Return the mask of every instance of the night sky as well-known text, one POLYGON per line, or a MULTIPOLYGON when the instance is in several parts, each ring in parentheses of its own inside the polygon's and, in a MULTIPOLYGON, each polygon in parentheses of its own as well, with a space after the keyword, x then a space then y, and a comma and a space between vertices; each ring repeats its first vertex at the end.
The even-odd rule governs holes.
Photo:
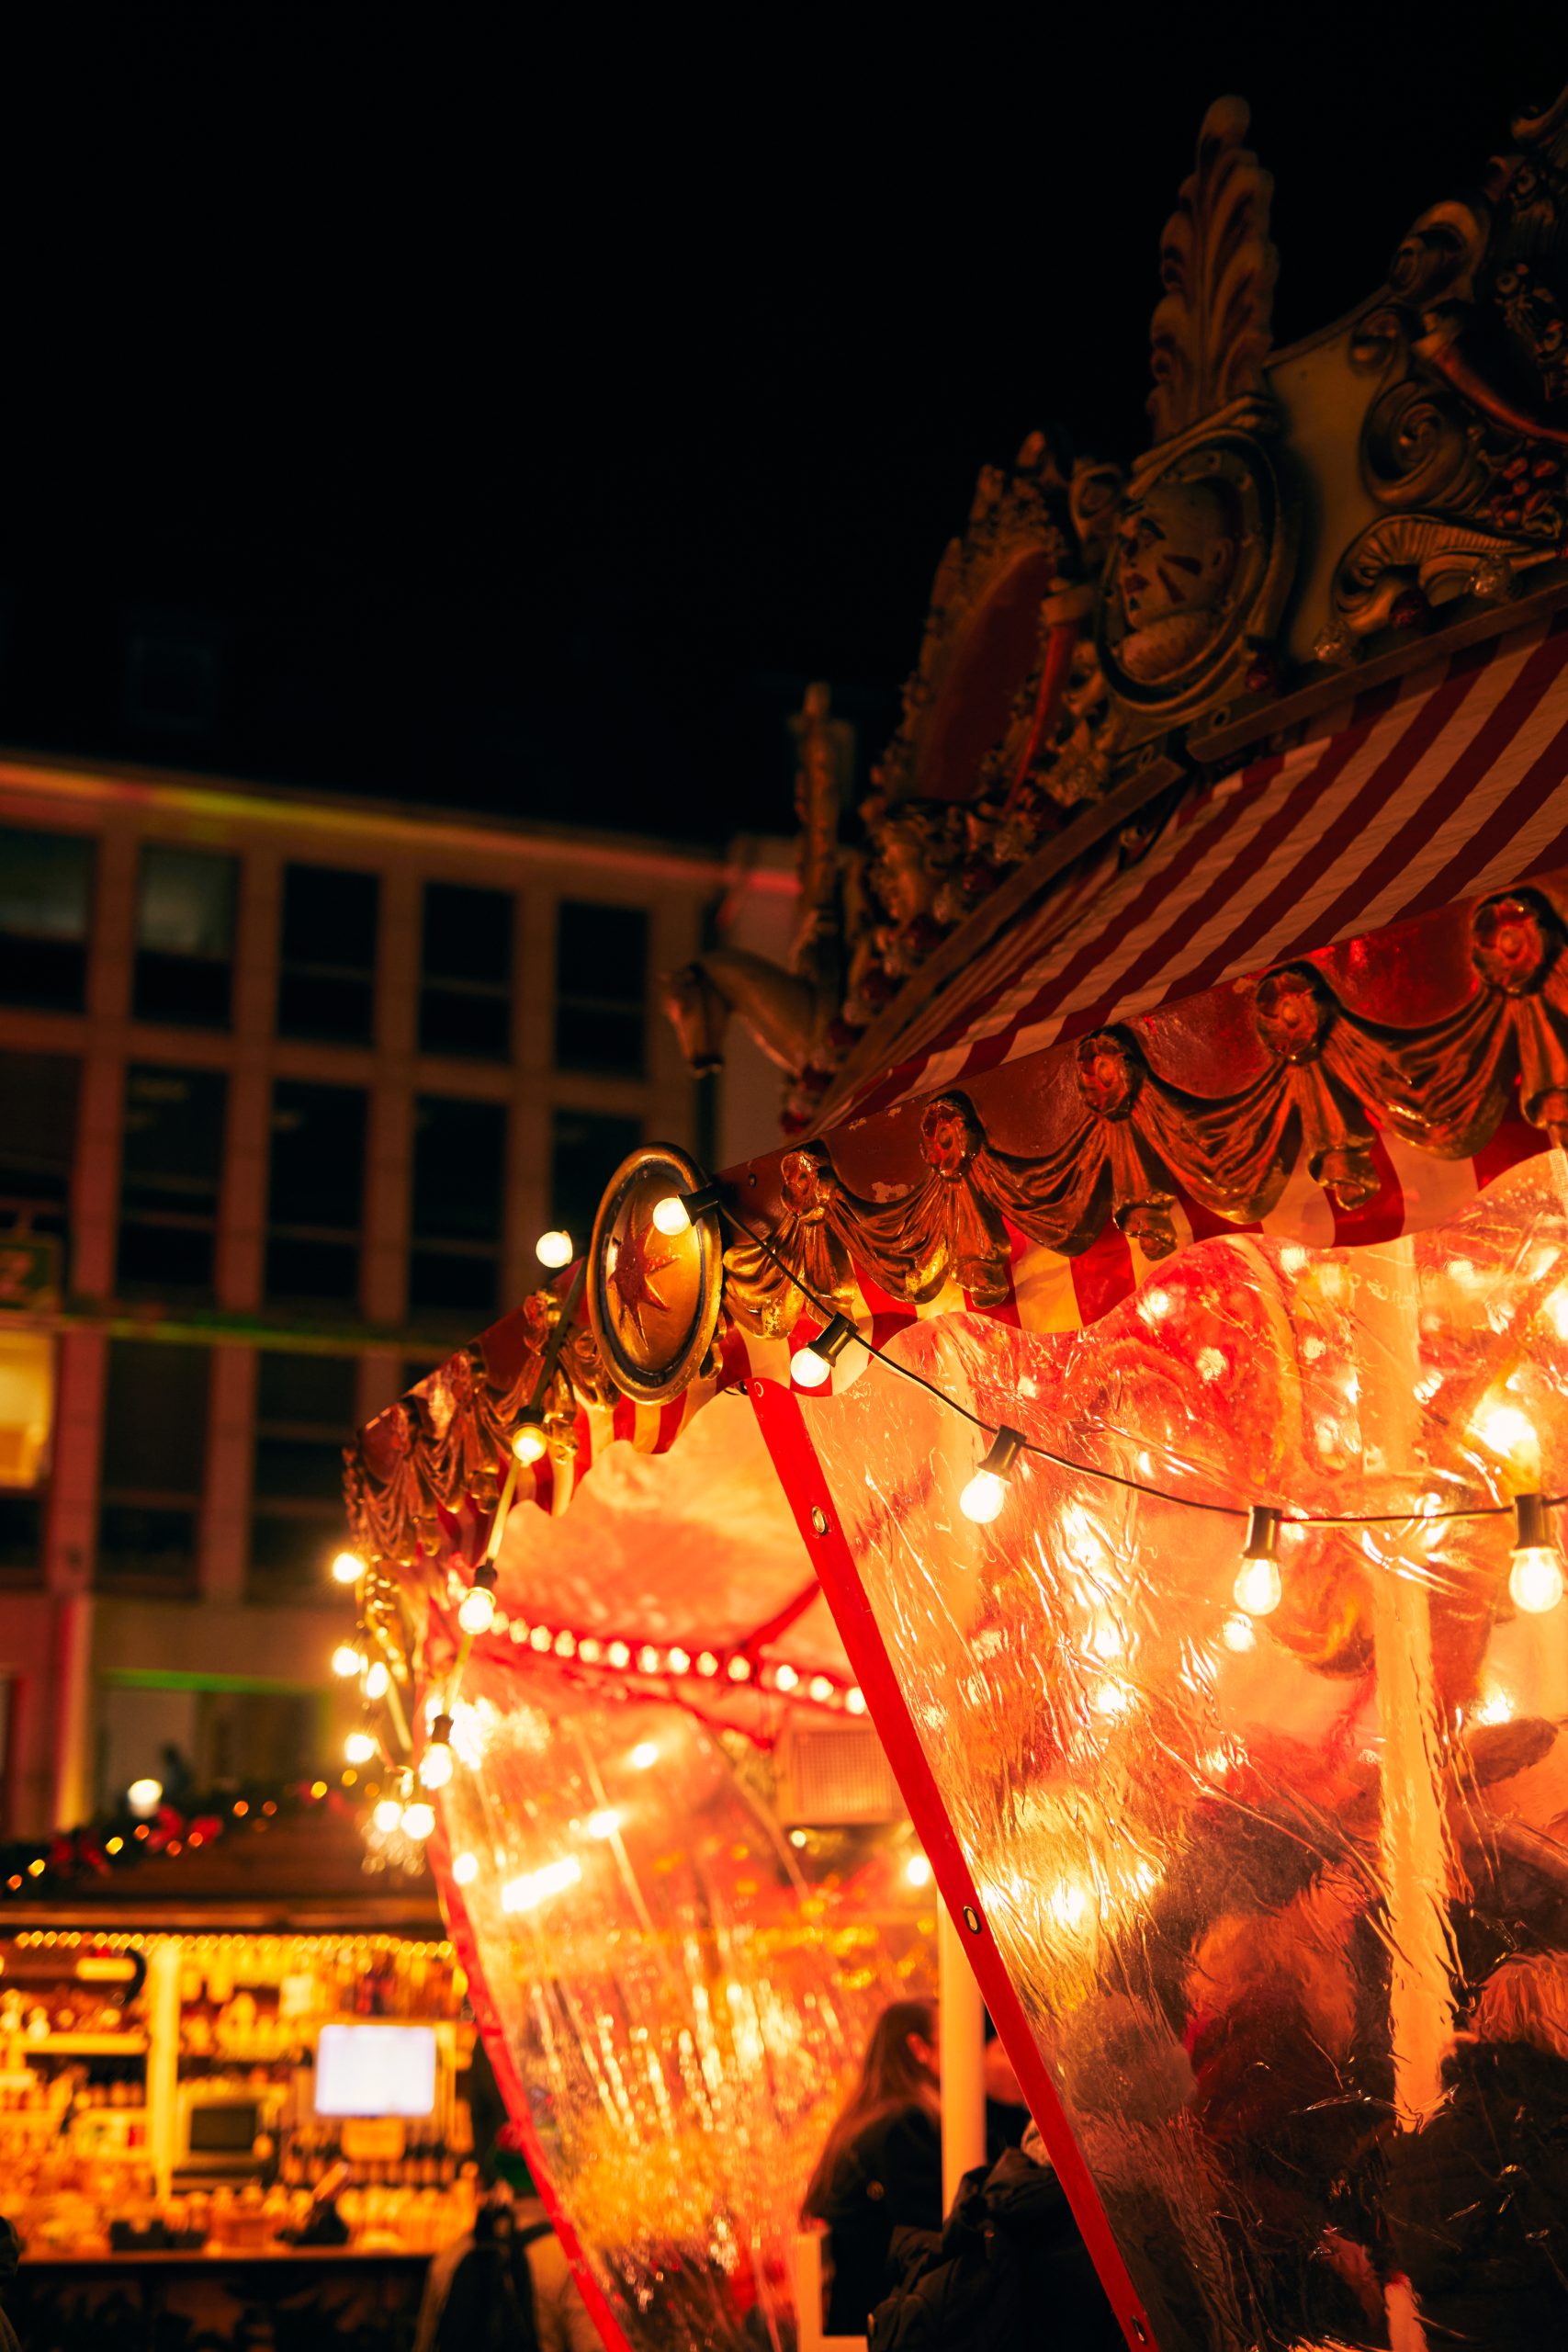
POLYGON ((976 469, 1043 424, 1069 449, 1141 447, 1156 246, 1209 97, 1236 88, 1253 102, 1253 141, 1276 178, 1277 341, 1325 322, 1370 290, 1415 213, 1476 178, 1515 106, 1568 77, 1568 38, 1551 6, 1411 10, 1365 6, 1167 12, 1025 16, 882 17, 883 48, 851 51, 842 19, 580 17, 565 33, 538 11, 255 13, 240 24, 172 10, 70 18, 55 47, 9 56, 6 526, 0 544, 0 731, 8 740, 340 789, 703 836, 789 824, 783 717, 809 676, 827 675, 874 752, 916 650, 933 564, 965 513, 976 469), (222 683, 214 725, 193 738, 129 724, 122 697, 126 634, 148 616, 220 648, 222 683))

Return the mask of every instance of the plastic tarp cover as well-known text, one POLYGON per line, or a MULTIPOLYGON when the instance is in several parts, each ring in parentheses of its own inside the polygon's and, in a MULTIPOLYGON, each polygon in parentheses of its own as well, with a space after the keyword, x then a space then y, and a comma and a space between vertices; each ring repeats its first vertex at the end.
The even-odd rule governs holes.
POLYGON ((438 1864, 447 1907, 472 1929, 483 1983, 523 2087, 529 2134, 625 2337, 640 2352, 783 2346, 794 2342, 788 2252, 806 2181, 877 2010, 890 1998, 931 1989, 934 1918, 902 1888, 908 1826, 786 1838, 769 1805, 766 1760, 734 1735, 720 1738, 680 1703, 581 1685, 526 1654, 475 1661, 454 1710, 453 1745, 461 1767, 441 1795, 438 1864))
POLYGON ((1568 1486, 1568 1181, 1557 1151, 1506 1174, 1444 1229, 1348 1253, 1231 1236, 1193 1247, 1091 1330, 1043 1337, 970 1316, 933 1317, 899 1337, 894 1352, 949 1395, 1075 1461, 1168 1490, 1168 1501, 1025 1455, 993 1522, 976 1526, 957 1507, 985 1441, 947 1406, 877 1365, 805 1414, 869 1602, 991 1928, 1163 2352, 1399 2342, 1415 2299, 1431 2337, 1501 2347, 1568 2338, 1568 1619, 1550 1557, 1511 1567, 1514 1516, 1444 1521, 1436 1512, 1568 1486), (1392 1524, 1281 1529, 1276 1565, 1243 1560, 1244 1521, 1195 1505, 1394 1515, 1392 1524))

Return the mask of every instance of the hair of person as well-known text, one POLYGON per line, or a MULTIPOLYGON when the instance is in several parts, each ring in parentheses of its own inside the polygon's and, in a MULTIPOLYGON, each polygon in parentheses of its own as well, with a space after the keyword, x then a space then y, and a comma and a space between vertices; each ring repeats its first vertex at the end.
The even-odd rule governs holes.
POLYGON ((889 2004, 879 2016, 869 2037, 855 2086, 831 2128, 801 2201, 803 2219, 818 2214, 841 2153, 869 2125, 898 2109, 917 2103, 930 2107, 934 2102, 936 2077, 909 2047, 911 2035, 931 2043, 936 2032, 936 2005, 929 1999, 903 1999, 889 2004))

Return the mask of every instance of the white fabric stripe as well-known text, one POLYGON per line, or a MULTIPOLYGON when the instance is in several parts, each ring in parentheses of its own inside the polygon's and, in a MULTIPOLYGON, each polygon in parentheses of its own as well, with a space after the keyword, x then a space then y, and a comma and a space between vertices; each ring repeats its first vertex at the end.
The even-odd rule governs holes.
MULTIPOLYGON (((1313 801, 1310 778, 1332 740, 1319 737, 1293 751, 1236 827, 1200 858, 1176 893, 1164 897, 1134 933, 1116 938, 1116 921, 1159 865, 1134 867, 1095 903, 1009 993, 1021 1004, 1051 983, 1098 929, 1116 944, 1071 996, 1010 1038, 1006 1060, 1043 1047, 1073 1014, 1110 995, 1121 976, 1163 934, 1179 946, 1179 959, 1115 1005, 1110 1018, 1129 1018, 1168 997, 1242 925, 1251 909, 1278 888, 1288 841, 1233 899, 1224 893, 1224 876, 1287 796, 1300 793, 1308 832, 1292 831, 1305 852, 1331 830, 1427 705, 1434 686, 1386 712, 1327 791, 1313 801), (1183 934, 1182 923, 1197 914, 1200 927, 1183 934)), ((1537 628, 1520 635, 1473 676, 1463 701, 1391 798, 1357 831, 1304 898, 1294 901, 1269 932, 1238 951, 1207 984, 1265 967, 1346 890, 1462 757, 1542 639, 1537 628)), ((1560 672, 1486 774, 1486 792, 1470 797, 1403 869, 1396 882, 1337 928, 1336 940, 1390 923, 1483 826, 1490 810, 1536 759, 1568 716, 1568 672, 1560 672)), ((1517 877, 1568 820, 1568 807, 1550 802, 1467 887, 1478 892, 1517 877)), ((1009 1026, 1000 1002, 963 1041, 942 1051, 900 1091, 900 1101, 958 1079, 973 1046, 1009 1026)), ((1219 786, 1199 826, 1214 821, 1244 781, 1245 771, 1219 786)), ((1192 838, 1189 826, 1163 845, 1166 862, 1173 861, 1192 838)))

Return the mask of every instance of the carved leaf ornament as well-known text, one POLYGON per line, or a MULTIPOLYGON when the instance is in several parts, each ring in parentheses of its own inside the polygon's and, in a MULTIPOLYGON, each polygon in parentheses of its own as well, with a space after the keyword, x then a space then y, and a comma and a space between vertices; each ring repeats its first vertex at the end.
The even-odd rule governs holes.
POLYGON ((1200 131, 1196 168, 1185 182, 1161 243, 1160 273, 1165 292, 1154 313, 1151 328, 1153 389, 1147 404, 1157 442, 1172 437, 1261 384, 1270 340, 1272 295, 1278 257, 1268 233, 1273 181, 1243 142, 1250 121, 1246 101, 1227 96, 1211 105, 1200 131))

